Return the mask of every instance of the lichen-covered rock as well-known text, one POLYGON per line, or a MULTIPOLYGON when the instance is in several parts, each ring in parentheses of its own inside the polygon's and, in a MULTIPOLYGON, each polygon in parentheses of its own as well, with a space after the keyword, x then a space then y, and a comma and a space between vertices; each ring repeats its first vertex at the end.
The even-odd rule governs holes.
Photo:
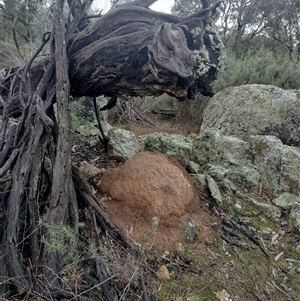
POLYGON ((229 136, 221 136, 217 130, 213 129, 209 129, 202 132, 194 143, 193 148, 193 153, 197 161, 205 172, 218 180, 222 180, 226 177, 236 183, 248 186, 257 186, 260 180, 260 175, 256 167, 252 163, 250 156, 248 143, 240 139, 229 136))
POLYGON ((281 190, 294 193, 300 195, 300 149, 295 147, 291 147, 285 146, 282 150, 281 158, 280 173, 280 186, 281 190))
POLYGON ((285 192, 281 194, 274 200, 274 204, 279 207, 285 210, 290 210, 294 204, 300 204, 300 197, 287 192, 285 192))
MULTIPOLYGON (((229 201, 228 203, 232 204, 232 193, 239 200, 240 204, 234 204, 235 208, 241 207, 242 208, 244 203, 245 204, 250 204, 258 209, 273 221, 277 222, 279 221, 282 214, 281 209, 273 205, 259 199, 260 198, 255 198, 248 195, 243 192, 233 183, 229 180, 225 179, 222 184, 223 188, 225 188, 227 192, 226 195, 225 200, 229 201)), ((223 204, 225 203, 224 201, 223 204)))
POLYGON ((193 148, 193 153, 200 167, 202 173, 206 173, 218 181, 223 181, 226 177, 235 183, 250 187, 259 185, 261 182, 265 188, 277 195, 283 192, 289 192, 300 196, 300 148, 285 145, 277 138, 273 136, 258 135, 249 137, 248 141, 244 141, 235 137, 227 136, 222 136, 216 129, 209 129, 203 131, 195 141, 193 148))
POLYGON ((289 215, 291 226, 292 224, 293 229, 297 231, 298 232, 300 232, 300 204, 295 202, 291 208, 290 215, 289 215))
POLYGON ((202 174, 192 174, 191 177, 194 183, 195 187, 201 191, 207 191, 208 189, 207 181, 206 179, 206 175, 202 174))
POLYGON ((186 166, 192 153, 192 140, 181 135, 174 134, 160 133, 150 133, 152 134, 147 135, 144 141, 144 150, 149 151, 158 152, 166 154, 180 162, 184 167, 186 166))
POLYGON ((107 137, 108 141, 108 149, 110 157, 116 160, 123 161, 125 161, 135 155, 140 149, 138 141, 134 133, 133 132, 122 129, 117 128, 113 128, 108 131, 107 137))
POLYGON ((251 85, 246 85, 235 87, 230 87, 216 94, 208 104, 204 112, 201 131, 211 128, 218 130, 221 135, 236 137, 246 141, 252 135, 272 135, 278 137, 285 145, 300 146, 300 137, 299 133, 300 127, 300 100, 294 92, 290 90, 284 90, 278 87, 269 85, 260 85, 255 84, 251 85))
POLYGON ((76 130, 80 135, 87 137, 95 136, 100 135, 100 132, 97 126, 96 125, 92 123, 90 123, 83 125, 79 126, 76 130))
POLYGON ((200 165, 192 161, 187 161, 186 170, 190 173, 194 174, 198 174, 200 171, 200 165))
POLYGON ((252 161, 260 172, 262 181, 265 187, 274 193, 277 194, 281 192, 289 192, 300 195, 300 148, 285 145, 277 138, 273 136, 252 136, 249 140, 249 144, 252 161))
POLYGON ((270 190, 275 193, 281 190, 280 183, 281 156, 284 145, 279 139, 274 136, 266 136, 259 135, 255 136, 251 136, 249 139, 249 149, 251 153, 252 162, 257 168, 260 172, 261 176, 261 180, 266 188, 270 190))
POLYGON ((222 202, 222 196, 219 188, 217 184, 213 178, 207 175, 206 177, 207 181, 208 188, 210 192, 213 199, 219 204, 223 203, 222 202))
POLYGON ((196 238, 196 237, 198 233, 197 229, 193 221, 192 221, 189 217, 185 223, 184 222, 184 226, 185 242, 188 243, 193 243, 196 238))

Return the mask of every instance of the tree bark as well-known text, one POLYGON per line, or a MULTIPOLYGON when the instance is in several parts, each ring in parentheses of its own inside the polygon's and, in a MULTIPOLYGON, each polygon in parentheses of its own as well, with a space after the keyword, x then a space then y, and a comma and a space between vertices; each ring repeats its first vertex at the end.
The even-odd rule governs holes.
MULTIPOLYGON (((66 28, 63 14, 64 0, 56 0, 55 19, 52 34, 43 38, 43 45, 50 42, 50 56, 45 60, 36 60, 38 52, 28 61, 25 67, 16 67, 0 71, 0 112, 2 116, 0 129, 0 296, 10 297, 16 294, 22 295, 47 293, 48 297, 54 298, 74 296, 73 285, 62 280, 60 274, 67 261, 59 250, 49 248, 55 226, 62 231, 71 228, 75 238, 73 242, 65 241, 66 248, 79 248, 83 243, 82 238, 79 234, 79 222, 87 223, 80 210, 93 210, 98 225, 116 241, 127 249, 134 249, 134 245, 122 230, 111 221, 97 201, 88 185, 80 176, 71 161, 72 133, 69 101, 71 96, 95 96, 103 94, 113 98, 127 96, 159 95, 165 92, 181 100, 192 98, 199 92, 207 95, 212 93, 211 84, 224 63, 225 55, 224 47, 216 32, 210 25, 209 18, 216 7, 206 8, 188 19, 152 11, 147 7, 155 2, 138 0, 110 11, 93 24, 86 21, 86 12, 92 1, 68 0, 73 18, 66 28), (9 126, 10 117, 17 118, 16 124, 9 126)), ((93 263, 100 282, 104 278, 110 280, 103 289, 110 300, 115 300, 118 289, 113 279, 109 279, 108 273, 100 258, 96 258, 93 263), (107 291, 113 288, 113 294, 107 291)))

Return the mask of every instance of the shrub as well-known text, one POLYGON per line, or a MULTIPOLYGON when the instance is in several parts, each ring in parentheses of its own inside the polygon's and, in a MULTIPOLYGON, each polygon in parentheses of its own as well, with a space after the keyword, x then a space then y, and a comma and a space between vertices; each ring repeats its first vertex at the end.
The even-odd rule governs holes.
POLYGON ((294 62, 288 55, 277 55, 272 51, 261 47, 257 52, 248 54, 243 59, 239 59, 229 51, 228 56, 228 60, 229 68, 224 72, 219 74, 218 79, 213 83, 215 93, 229 86, 237 86, 245 84, 268 84, 277 86, 286 89, 300 89, 300 82, 299 84, 300 71, 299 64, 294 62))

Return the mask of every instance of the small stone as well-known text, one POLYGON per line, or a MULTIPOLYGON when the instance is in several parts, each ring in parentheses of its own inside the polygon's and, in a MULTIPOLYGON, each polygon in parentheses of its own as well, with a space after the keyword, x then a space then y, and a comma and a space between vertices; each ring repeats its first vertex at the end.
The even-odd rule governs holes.
POLYGON ((177 251, 183 253, 184 251, 184 245, 183 247, 182 243, 178 243, 177 246, 177 251))
POLYGON ((208 187, 206 179, 206 175, 202 174, 191 174, 191 177, 193 181, 195 186, 201 191, 205 191, 209 188, 208 187))
POLYGON ((156 275, 159 280, 162 280, 166 281, 170 280, 170 275, 168 270, 166 266, 164 265, 162 265, 156 273, 156 275))
POLYGON ((290 223, 295 231, 298 232, 300 232, 300 204, 296 203, 292 206, 289 216, 289 219, 290 223))
POLYGON ((112 197, 107 196, 102 197, 100 198, 100 202, 105 202, 113 200, 110 198, 112 197))
POLYGON ((82 161, 81 163, 80 161, 79 169, 81 173, 85 175, 87 179, 90 179, 97 176, 102 174, 103 172, 102 170, 94 166, 86 161, 82 161))
POLYGON ((241 210, 243 209, 241 205, 239 203, 235 203, 234 206, 236 209, 241 210))
POLYGON ((188 161, 187 163, 186 170, 190 173, 194 174, 198 174, 200 170, 200 165, 192 161, 188 161))
POLYGON ((219 204, 223 203, 222 202, 222 196, 219 188, 217 184, 213 178, 208 175, 206 177, 207 179, 208 187, 211 193, 211 195, 215 201, 219 204))
POLYGON ((134 133, 133 132, 122 129, 115 129, 113 128, 108 131, 107 137, 109 142, 108 143, 109 154, 112 159, 120 161, 126 161, 137 153, 138 153, 140 149, 138 141, 134 133))
POLYGON ((185 239, 186 244, 187 243, 193 243, 196 237, 198 232, 197 231, 196 227, 193 221, 192 221, 189 217, 184 225, 185 239))
POLYGON ((153 216, 155 217, 152 217, 151 226, 153 232, 157 232, 159 225, 159 218, 157 216, 153 216))
POLYGON ((218 300, 223 301, 232 301, 232 300, 228 292, 224 289, 223 290, 215 293, 216 296, 218 300))

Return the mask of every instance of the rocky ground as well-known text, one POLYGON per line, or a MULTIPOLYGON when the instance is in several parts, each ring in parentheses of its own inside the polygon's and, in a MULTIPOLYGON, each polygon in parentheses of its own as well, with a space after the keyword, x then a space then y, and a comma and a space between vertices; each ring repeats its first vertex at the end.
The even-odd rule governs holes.
MULTIPOLYGON (((146 132, 135 127, 131 132, 119 128, 108 131, 109 145, 107 154, 96 135, 86 138, 78 135, 73 148, 74 162, 92 185, 99 202, 109 216, 133 242, 140 255, 139 260, 131 253, 109 239, 101 256, 106 265, 124 287, 141 286, 141 281, 137 274, 142 266, 144 273, 143 283, 147 289, 147 296, 130 294, 125 289, 122 293, 123 300, 196 301, 299 300, 300 290, 300 170, 298 94, 271 86, 247 85, 228 89, 215 95, 208 103, 200 119, 203 120, 200 131, 187 135, 180 132, 180 126, 174 132, 169 119, 163 126, 168 131, 162 130, 161 124, 146 132)), ((192 118, 186 118, 186 123, 190 123, 192 118)))
MULTIPOLYGON (((251 190, 236 186, 228 188, 229 183, 223 185, 219 192, 227 196, 227 200, 221 204, 206 191, 199 192, 198 206, 193 205, 193 210, 189 211, 187 205, 181 214, 169 215, 161 212, 160 223, 155 230, 154 214, 159 215, 159 212, 141 212, 141 206, 135 206, 131 203, 121 203, 117 200, 109 197, 98 190, 100 180, 105 170, 123 165, 123 163, 111 159, 98 141, 78 136, 74 142, 73 151, 74 163, 83 167, 87 161, 88 170, 85 175, 93 186, 100 202, 110 216, 134 241, 144 255, 144 263, 148 270, 145 277, 149 300, 186 300, 190 301, 207 300, 299 300, 300 286, 300 236, 292 230, 286 217, 282 216, 280 220, 274 221, 265 213, 251 202, 245 202, 239 207, 240 198, 251 198, 267 204, 275 198, 261 186, 251 190), (189 218, 195 228, 197 233, 191 241, 186 240, 187 225, 189 218), (91 166, 96 167, 91 172, 91 166)), ((113 272, 126 275, 129 281, 134 278, 134 268, 139 264, 127 253, 125 263, 118 258, 117 251, 108 250, 103 257, 107 264, 113 272)), ((139 168, 149 174, 149 166, 142 166, 140 161, 139 168)), ((126 300, 141 300, 136 296, 128 296, 126 300)))

